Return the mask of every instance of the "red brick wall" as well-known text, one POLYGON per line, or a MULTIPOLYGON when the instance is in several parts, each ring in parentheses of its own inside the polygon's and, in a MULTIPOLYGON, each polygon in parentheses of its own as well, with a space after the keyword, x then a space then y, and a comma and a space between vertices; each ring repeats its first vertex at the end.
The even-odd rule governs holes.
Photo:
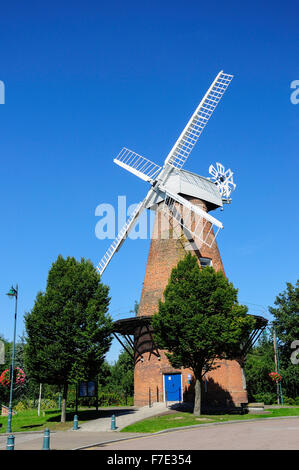
MULTIPOLYGON (((211 248, 196 241, 196 245, 190 244, 178 225, 175 221, 169 224, 167 219, 158 207, 155 221, 139 306, 138 315, 153 315, 157 310, 159 300, 163 298, 163 294, 173 267, 190 251, 198 257, 206 257, 212 259, 213 266, 217 271, 224 270, 217 244, 215 240, 211 248)), ((192 398, 192 385, 187 384, 187 378, 191 371, 186 369, 174 370, 163 352, 160 360, 149 352, 145 352, 143 356, 143 362, 139 360, 135 366, 134 381, 134 402, 137 407, 149 404, 149 394, 152 401, 164 401, 164 379, 163 374, 178 372, 182 373, 182 389, 185 399, 192 398)), ((247 402, 247 393, 243 386, 242 369, 237 361, 221 361, 219 368, 206 375, 206 392, 203 391, 203 403, 239 405, 247 402)), ((191 199, 192 202, 207 210, 205 203, 199 200, 191 199)), ((208 225, 205 230, 210 230, 208 225)))

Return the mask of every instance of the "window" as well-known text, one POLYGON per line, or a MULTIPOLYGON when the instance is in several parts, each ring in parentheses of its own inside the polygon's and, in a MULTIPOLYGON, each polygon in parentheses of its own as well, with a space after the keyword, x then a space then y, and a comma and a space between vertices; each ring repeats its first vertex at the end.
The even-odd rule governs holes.
POLYGON ((209 258, 200 258, 200 263, 202 268, 209 266, 212 266, 212 260, 209 258))

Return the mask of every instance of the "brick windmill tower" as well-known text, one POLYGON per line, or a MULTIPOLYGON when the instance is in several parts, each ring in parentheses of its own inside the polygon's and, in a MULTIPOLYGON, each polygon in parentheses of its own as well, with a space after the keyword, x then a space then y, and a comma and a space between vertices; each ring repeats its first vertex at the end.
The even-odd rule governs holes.
MULTIPOLYGON (((222 223, 209 213, 231 201, 230 196, 235 187, 232 170, 227 170, 219 163, 209 168, 211 178, 206 178, 182 169, 196 143, 231 81, 233 76, 220 71, 194 112, 180 136, 166 158, 162 167, 128 149, 124 148, 113 161, 117 164, 152 185, 144 200, 140 202, 98 265, 97 270, 102 275, 107 266, 124 241, 144 209, 156 210, 156 214, 140 302, 137 317, 115 322, 115 333, 121 334, 133 348, 135 363, 134 383, 135 393, 135 405, 140 406, 157 401, 179 401, 191 398, 193 377, 190 370, 172 368, 167 359, 164 352, 157 349, 154 343, 150 321, 151 317, 157 310, 159 300, 163 298, 163 293, 169 279, 172 269, 189 251, 196 256, 201 267, 212 266, 217 270, 224 271, 216 240, 217 233, 223 228, 222 223)), ((222 361, 216 370, 206 374, 204 399, 211 405, 239 406, 247 401, 247 395, 242 368, 241 357, 234 360, 222 361)), ((122 341, 116 336, 124 347, 122 341)))

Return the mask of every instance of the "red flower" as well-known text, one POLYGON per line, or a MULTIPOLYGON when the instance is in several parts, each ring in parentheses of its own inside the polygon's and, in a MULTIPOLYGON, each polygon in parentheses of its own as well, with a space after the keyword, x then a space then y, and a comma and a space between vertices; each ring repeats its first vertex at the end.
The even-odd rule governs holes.
MULTIPOLYGON (((26 375, 22 369, 18 367, 16 367, 15 370, 15 383, 18 385, 23 385, 25 381, 26 375)), ((5 369, 0 376, 0 384, 5 387, 9 387, 10 385, 10 378, 9 369, 5 369)))
POLYGON ((281 381, 282 379, 281 375, 276 372, 273 372, 269 373, 270 378, 277 383, 281 381))

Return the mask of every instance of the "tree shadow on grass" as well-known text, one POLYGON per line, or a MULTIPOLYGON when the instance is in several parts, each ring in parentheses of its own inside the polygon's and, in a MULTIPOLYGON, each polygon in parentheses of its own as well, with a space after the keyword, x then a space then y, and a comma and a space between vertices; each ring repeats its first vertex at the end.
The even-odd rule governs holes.
POLYGON ((44 426, 44 424, 36 424, 32 425, 27 425, 21 426, 21 429, 27 429, 36 428, 44 426))
MULTIPOLYGON (((135 410, 131 408, 122 408, 122 409, 110 407, 109 409, 105 410, 106 409, 94 410, 78 410, 78 412, 72 411, 68 411, 66 414, 66 421, 73 421, 76 414, 80 421, 88 421, 103 418, 112 417, 112 415, 118 416, 131 414, 135 412, 135 410)), ((49 422, 60 422, 61 414, 53 416, 49 416, 47 420, 49 422)))

